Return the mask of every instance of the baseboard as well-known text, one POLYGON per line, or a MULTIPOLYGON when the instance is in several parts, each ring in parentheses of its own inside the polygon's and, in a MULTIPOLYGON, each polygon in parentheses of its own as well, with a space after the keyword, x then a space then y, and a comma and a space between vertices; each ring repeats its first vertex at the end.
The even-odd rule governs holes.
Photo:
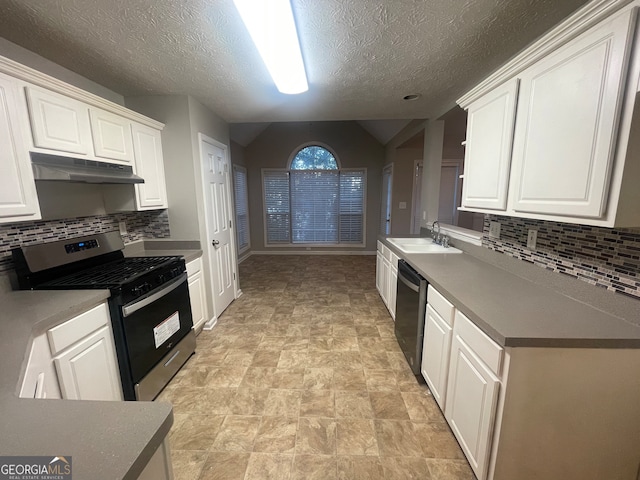
POLYGON ((237 263, 240 264, 251 256, 253 252, 251 251, 242 254, 242 256, 238 257, 238 259, 237 263))
POLYGON ((204 330, 208 330, 206 331, 212 330, 217 323, 217 317, 214 317, 212 318, 204 324, 203 329, 204 330))

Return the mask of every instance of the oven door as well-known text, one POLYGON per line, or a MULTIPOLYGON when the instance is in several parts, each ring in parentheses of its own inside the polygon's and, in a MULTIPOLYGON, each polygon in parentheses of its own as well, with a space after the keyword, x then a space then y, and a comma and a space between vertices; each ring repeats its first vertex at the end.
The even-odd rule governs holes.
POLYGON ((172 348, 191 331, 193 325, 188 288, 187 277, 186 273, 175 279, 170 283, 138 299, 121 307, 122 320, 126 345, 133 382, 138 384, 152 368, 165 357, 172 348))

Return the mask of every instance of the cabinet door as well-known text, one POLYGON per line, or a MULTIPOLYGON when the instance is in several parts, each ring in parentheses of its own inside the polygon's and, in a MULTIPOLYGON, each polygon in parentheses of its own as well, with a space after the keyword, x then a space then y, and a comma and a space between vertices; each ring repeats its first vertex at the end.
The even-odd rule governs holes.
POLYGON ((198 329, 203 325, 206 319, 205 290, 201 272, 198 272, 188 277, 189 293, 192 313, 194 329, 198 329))
POLYGON ((427 307, 425 322, 422 362, 421 365, 421 372, 440 408, 444 411, 445 405, 448 375, 452 329, 429 304, 427 307))
POLYGON ((88 106, 80 102, 53 92, 34 87, 26 87, 26 91, 32 130, 34 146, 41 148, 88 155, 93 154, 89 116, 89 110, 88 106))
POLYGON ((55 365, 59 377, 63 398, 68 399, 95 400, 122 400, 121 388, 113 342, 109 327, 105 326, 74 345, 55 358, 55 365))
POLYGON ((392 263, 390 271, 388 282, 388 308, 392 318, 395 320, 396 309, 397 287, 397 278, 398 274, 397 272, 397 268, 394 268, 392 263))
POLYGON ((445 416, 452 430, 459 442, 471 466, 479 480, 486 478, 499 386, 499 380, 477 357, 460 336, 456 334, 453 339, 445 409, 445 416))
POLYGON ((382 260, 382 269, 381 288, 382 286, 381 295, 383 300, 388 309, 389 301, 389 285, 391 273, 391 266, 390 261, 383 257, 382 260))
POLYGON ((131 121, 127 119, 106 111, 92 108, 90 111, 92 138, 96 157, 100 157, 117 160, 129 163, 133 162, 134 156, 131 125, 131 121))
POLYGON ((0 144, 3 148, 0 148, 0 222, 8 222, 20 220, 33 220, 41 218, 38 200, 27 145, 21 133, 22 123, 19 116, 22 111, 18 109, 19 89, 14 80, 0 73, 0 144))
POLYGON ((626 82, 628 63, 635 23, 635 9, 617 16, 582 35, 523 72, 514 145, 514 196, 513 207, 515 211, 594 218, 601 217, 605 212, 609 178, 614 156, 618 122, 626 82))
POLYGON ((58 380, 46 335, 44 334, 34 338, 25 371, 25 375, 22 383, 19 396, 22 398, 51 399, 61 399, 58 380))
POLYGON ((495 210, 505 210, 507 205, 507 197, 516 109, 518 86, 518 80, 514 79, 497 88, 469 106, 468 111, 464 172, 462 206, 495 210))
POLYGON ((136 173, 144 179, 146 183, 135 185, 136 192, 137 206, 138 210, 142 210, 163 208, 167 208, 167 201, 161 139, 161 132, 155 129, 139 124, 133 124, 132 127, 136 169, 136 173))
POLYGON ((384 301, 384 289, 382 280, 383 278, 383 257, 382 253, 378 250, 376 260, 376 287, 379 293, 384 301))

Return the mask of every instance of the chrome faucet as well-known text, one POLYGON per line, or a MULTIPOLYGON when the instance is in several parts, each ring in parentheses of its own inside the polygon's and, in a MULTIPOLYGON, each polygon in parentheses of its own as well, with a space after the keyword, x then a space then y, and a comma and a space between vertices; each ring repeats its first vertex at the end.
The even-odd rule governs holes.
POLYGON ((449 247, 449 237, 445 234, 441 234, 441 230, 439 221, 437 220, 432 223, 432 235, 433 243, 438 245, 442 245, 445 249, 449 247), (437 235, 436 232, 436 225, 437 227, 437 235))

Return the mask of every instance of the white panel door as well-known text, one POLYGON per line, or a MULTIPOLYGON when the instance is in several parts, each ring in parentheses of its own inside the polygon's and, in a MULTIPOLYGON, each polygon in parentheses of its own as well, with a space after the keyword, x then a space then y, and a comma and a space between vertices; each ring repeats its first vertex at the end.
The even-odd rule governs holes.
POLYGON ((462 207, 502 210, 506 210, 509 176, 510 170, 518 88, 518 80, 514 79, 497 88, 469 106, 468 110, 462 203, 462 207))
POLYGON ((137 206, 137 210, 146 210, 164 208, 168 208, 161 138, 161 131, 139 124, 133 124, 132 129, 135 158, 135 168, 136 174, 146 180, 144 184, 135 185, 137 206))
POLYGON ((134 156, 131 126, 131 121, 120 116, 99 109, 91 108, 90 111, 91 127, 95 154, 98 157, 117 160, 129 163, 133 162, 134 156))
POLYGON ((122 396, 120 380, 112 337, 109 327, 105 326, 71 347, 60 355, 55 358, 55 363, 59 378, 63 399, 98 400, 122 400, 122 396))
POLYGON ((522 73, 518 117, 514 142, 514 181, 515 195, 513 205, 514 211, 598 218, 604 214, 610 173, 614 156, 618 122, 626 80, 629 55, 635 24, 635 9, 621 15, 584 34, 522 73))
POLYGON ((429 304, 427 307, 425 321, 422 362, 421 365, 421 372, 427 383, 435 400, 436 400, 443 412, 445 407, 449 364, 452 332, 452 329, 429 304))
POLYGON ((93 151, 88 106, 80 102, 56 93, 35 87, 26 87, 26 92, 32 129, 34 146, 41 148, 80 154, 92 155, 93 151))
POLYGON ((19 89, 15 81, 7 76, 0 74, 0 146, 0 209, 0 223, 21 220, 34 220, 40 218, 40 210, 27 145, 21 133, 22 123, 19 116, 22 111, 18 109, 19 89))
POLYGON ((479 480, 485 480, 489 458, 496 406, 499 388, 499 380, 476 356, 460 336, 455 333, 453 338, 445 407, 445 416, 452 430, 459 442, 471 466, 479 480))
POLYGON ((230 166, 226 149, 202 139, 201 148, 204 172, 205 192, 205 203, 207 214, 207 227, 213 287, 213 299, 216 316, 219 316, 234 299, 235 265, 232 242, 233 238, 231 224, 230 166))

